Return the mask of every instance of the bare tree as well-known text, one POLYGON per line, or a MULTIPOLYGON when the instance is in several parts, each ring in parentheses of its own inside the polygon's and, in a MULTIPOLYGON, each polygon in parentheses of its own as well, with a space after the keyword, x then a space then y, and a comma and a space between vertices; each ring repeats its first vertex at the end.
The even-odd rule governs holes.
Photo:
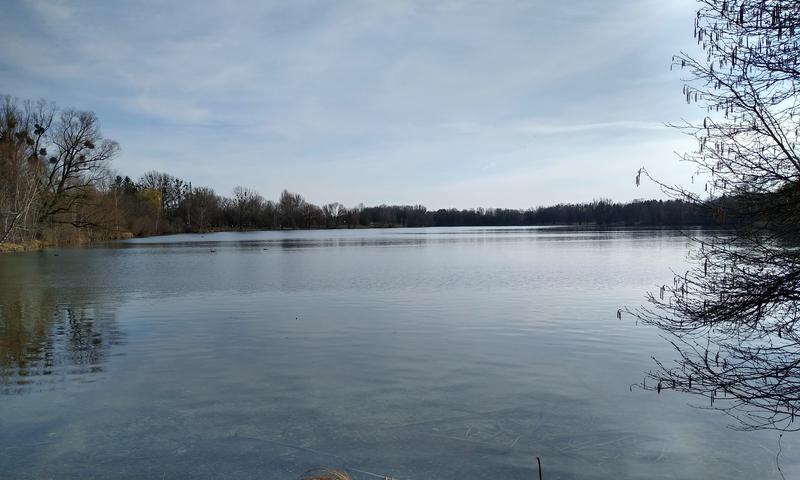
MULTIPOLYGON (((44 187, 44 199, 39 218, 40 223, 48 219, 59 223, 68 223, 78 227, 89 225, 89 221, 73 215, 80 204, 88 199, 95 186, 108 171, 107 164, 118 154, 119 146, 116 142, 104 139, 100 133, 98 120, 94 113, 68 109, 62 111, 47 133, 47 138, 53 153, 47 158, 43 183, 44 187)), ((44 157, 48 152, 42 148, 40 153, 44 157)))
POLYGON ((305 228, 310 228, 314 225, 318 225, 324 222, 324 214, 321 208, 309 202, 305 202, 301 207, 304 223, 305 228))
POLYGON ((210 224, 212 215, 218 209, 219 201, 213 189, 206 187, 198 187, 193 190, 191 207, 190 206, 194 220, 200 231, 205 231, 210 224))
POLYGON ((0 167, 0 201, 0 243, 9 239, 23 240, 23 234, 33 232, 35 224, 30 223, 36 216, 35 212, 44 189, 41 180, 44 171, 43 158, 47 155, 46 136, 52 125, 55 113, 55 107, 42 101, 35 103, 28 101, 20 102, 15 98, 3 95, 0 99, 0 167))
POLYGON ((279 199, 278 205, 281 221, 281 228, 296 228, 302 224, 303 220, 303 207, 306 202, 300 194, 288 192, 287 190, 283 190, 279 199))
MULTIPOLYGON (((798 329, 800 293, 800 158, 796 147, 800 129, 800 0, 702 0, 695 21, 695 36, 706 55, 699 59, 683 53, 673 58, 675 66, 689 72, 683 93, 687 102, 699 104, 707 114, 702 121, 679 126, 697 140, 697 148, 682 158, 698 167, 693 182, 699 182, 700 194, 687 188, 659 183, 665 191, 712 213, 728 230, 721 234, 696 239, 691 270, 676 273, 671 281, 649 296, 649 306, 629 310, 642 321, 660 329, 676 349, 677 361, 661 363, 640 386, 652 390, 673 389, 706 397, 707 407, 722 410, 736 419, 735 426, 746 429, 771 428, 796 431, 800 425, 793 422, 800 406, 800 333, 798 329)), ((649 174, 641 169, 636 181, 649 174)))
POLYGON ((251 227, 257 225, 257 218, 265 203, 263 197, 254 190, 245 187, 237 186, 234 190, 234 202, 236 206, 238 217, 238 228, 251 227))
POLYGON ((3 186, 3 192, 0 196, 0 216, 2 220, 1 241, 16 235, 20 241, 24 232, 34 235, 39 234, 43 222, 66 223, 79 227, 92 223, 81 212, 108 172, 108 163, 117 153, 119 148, 116 142, 105 140, 100 133, 97 118, 93 113, 69 109, 58 112, 55 106, 41 101, 34 103, 27 101, 21 103, 7 96, 2 99, 0 114, 4 119, 0 132, 0 182, 3 186))
POLYGON ((337 202, 332 202, 334 203, 329 203, 322 206, 322 212, 325 219, 325 224, 326 228, 334 227, 338 226, 340 211, 343 208, 342 205, 337 202))
POLYGON ((189 184, 183 180, 167 173, 151 170, 142 175, 139 182, 142 187, 159 191, 162 199, 162 209, 166 213, 170 214, 175 212, 180 206, 185 197, 189 192, 189 184))

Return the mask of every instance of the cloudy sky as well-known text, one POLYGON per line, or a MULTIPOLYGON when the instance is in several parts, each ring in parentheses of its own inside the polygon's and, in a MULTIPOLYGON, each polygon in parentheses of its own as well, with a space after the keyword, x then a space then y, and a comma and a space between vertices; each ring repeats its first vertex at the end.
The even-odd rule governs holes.
POLYGON ((146 170, 159 169, 228 194, 236 184, 254 188, 272 199, 285 187, 316 203, 338 201, 346 204, 421 203, 431 207, 522 207, 608 197, 620 201, 661 196, 653 185, 634 186, 635 171, 642 166, 666 181, 686 181, 691 171, 674 154, 691 146, 683 136, 662 124, 699 115, 682 101, 680 75, 669 70, 671 54, 692 47, 693 0, 368 1, 102 2, 39 0, 5 0, 0 25, 0 92, 96 111, 106 136, 121 142, 122 151, 113 168, 135 178, 146 170))

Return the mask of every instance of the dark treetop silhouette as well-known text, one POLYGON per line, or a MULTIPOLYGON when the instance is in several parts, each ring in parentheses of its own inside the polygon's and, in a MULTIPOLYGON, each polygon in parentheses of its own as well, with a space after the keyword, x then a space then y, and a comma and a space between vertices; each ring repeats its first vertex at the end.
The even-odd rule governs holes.
MULTIPOLYGON (((736 419, 735 427, 747 429, 766 428, 797 430, 800 422, 794 422, 800 403, 800 333, 797 328, 800 293, 800 159, 797 152, 800 74, 800 1, 751 0, 731 1, 702 0, 695 21, 695 37, 706 55, 697 59, 685 53, 674 57, 674 65, 690 73, 683 90, 687 102, 699 104, 706 112, 704 120, 679 126, 698 141, 696 150, 683 156, 698 167, 693 181, 704 178, 700 195, 680 186, 661 185, 665 191, 708 212, 732 230, 696 241, 693 266, 688 272, 676 272, 672 281, 649 296, 649 306, 629 310, 642 321, 660 328, 679 353, 676 363, 657 363, 658 368, 640 385, 651 390, 673 389, 705 396, 707 407, 722 410, 736 419)), ((647 171, 640 170, 636 183, 647 171)))

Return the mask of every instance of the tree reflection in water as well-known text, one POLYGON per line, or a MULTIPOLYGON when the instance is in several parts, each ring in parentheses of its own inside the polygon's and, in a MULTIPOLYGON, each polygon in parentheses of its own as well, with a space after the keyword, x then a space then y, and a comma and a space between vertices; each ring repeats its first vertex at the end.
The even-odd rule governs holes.
POLYGON ((70 381, 90 381, 93 374, 103 371, 103 366, 115 345, 121 344, 124 338, 116 323, 113 308, 87 290, 62 290, 47 285, 40 269, 31 267, 30 263, 26 262, 25 270, 17 271, 22 275, 12 278, 6 271, 0 277, 5 277, 4 286, 0 291, 0 394, 19 394, 52 387, 58 384, 70 381))

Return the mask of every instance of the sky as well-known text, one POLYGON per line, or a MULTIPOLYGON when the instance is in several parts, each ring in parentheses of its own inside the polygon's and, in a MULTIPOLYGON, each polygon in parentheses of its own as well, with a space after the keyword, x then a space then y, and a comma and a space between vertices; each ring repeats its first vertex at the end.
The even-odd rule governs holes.
POLYGON ((285 188, 302 194, 313 203, 422 204, 429 208, 528 207, 606 198, 624 202, 639 198, 665 198, 651 182, 637 188, 633 180, 640 166, 667 183, 687 183, 693 170, 676 155, 691 148, 689 138, 664 124, 702 115, 683 101, 681 74, 670 70, 671 55, 692 48, 694 0, 356 1, 321 0, 208 2, 5 0, 0 18, 0 93, 94 111, 100 117, 103 134, 122 145, 112 168, 135 179, 148 170, 161 170, 228 195, 237 184, 254 189, 272 200, 285 188))

